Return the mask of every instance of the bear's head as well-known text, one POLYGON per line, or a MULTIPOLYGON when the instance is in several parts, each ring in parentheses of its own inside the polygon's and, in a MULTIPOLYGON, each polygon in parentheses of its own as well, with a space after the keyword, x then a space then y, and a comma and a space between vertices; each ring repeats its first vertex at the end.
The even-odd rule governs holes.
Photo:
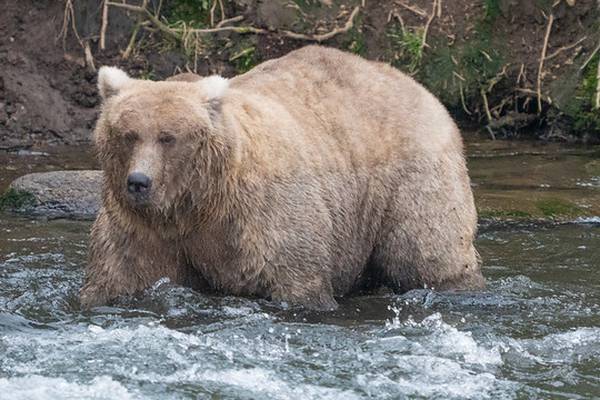
POLYGON ((101 67, 98 77, 99 91, 103 101, 102 110, 95 129, 95 143, 105 176, 106 189, 113 198, 124 206, 138 211, 151 210, 163 213, 177 205, 192 184, 197 191, 209 190, 218 172, 235 148, 235 141, 223 127, 221 108, 222 97, 227 89, 228 81, 220 76, 212 76, 195 80, 152 81, 132 79, 122 70, 112 67, 101 67))

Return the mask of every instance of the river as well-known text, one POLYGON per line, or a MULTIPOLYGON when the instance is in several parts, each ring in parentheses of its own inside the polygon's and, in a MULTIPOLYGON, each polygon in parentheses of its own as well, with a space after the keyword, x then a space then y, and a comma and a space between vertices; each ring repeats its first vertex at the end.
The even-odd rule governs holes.
MULTIPOLYGON (((600 399, 600 219, 589 216, 575 216, 567 222, 508 220, 482 221, 476 245, 483 259, 483 271, 490 285, 484 292, 438 293, 425 289, 399 294, 340 299, 340 310, 328 314, 278 308, 268 302, 229 297, 209 297, 161 280, 144 293, 115 305, 82 312, 76 295, 82 280, 90 222, 33 220, 0 213, 0 399, 366 399, 436 398, 441 399, 600 399)), ((509 162, 497 150, 492 157, 484 157, 471 145, 471 168, 476 191, 488 191, 492 202, 504 192, 563 192, 583 200, 598 196, 594 171, 584 177, 576 175, 585 167, 563 168, 555 182, 548 166, 506 188, 510 166, 547 159, 586 166, 596 157, 588 151, 504 155, 520 162, 509 162)), ((45 164, 86 166, 85 162, 35 164, 28 154, 3 176, 43 168, 45 164)))

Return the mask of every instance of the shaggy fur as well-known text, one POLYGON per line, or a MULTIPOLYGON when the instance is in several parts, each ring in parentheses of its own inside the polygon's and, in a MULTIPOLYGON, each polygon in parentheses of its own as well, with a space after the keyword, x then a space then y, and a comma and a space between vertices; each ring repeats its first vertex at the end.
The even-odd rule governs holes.
POLYGON ((309 46, 263 64, 214 91, 214 83, 225 81, 214 77, 196 80, 193 76, 161 82, 138 81, 118 74, 112 79, 100 70, 100 92, 105 95, 103 109, 94 134, 105 175, 103 206, 92 230, 88 268, 81 296, 83 306, 100 305, 120 295, 140 291, 165 275, 173 282, 219 293, 269 298, 315 309, 334 309, 337 304, 333 298, 386 285, 399 293, 426 286, 441 290, 480 288, 484 285, 473 240, 476 230, 476 215, 460 133, 442 105, 423 86, 389 66, 328 48, 309 46), (139 206, 128 197, 126 179, 131 171, 141 171, 153 179, 149 205, 139 206))

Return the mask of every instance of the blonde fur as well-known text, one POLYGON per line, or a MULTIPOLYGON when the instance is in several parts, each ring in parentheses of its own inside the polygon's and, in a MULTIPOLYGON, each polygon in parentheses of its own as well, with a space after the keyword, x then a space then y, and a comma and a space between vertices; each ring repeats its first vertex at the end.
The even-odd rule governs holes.
POLYGON ((265 63, 225 84, 221 79, 186 75, 164 82, 133 81, 121 86, 109 78, 111 90, 121 87, 106 99, 95 131, 97 148, 106 176, 103 207, 92 230, 89 265, 81 295, 84 306, 106 303, 117 296, 143 290, 161 277, 208 292, 264 297, 317 309, 336 308, 334 297, 371 290, 383 285, 400 292, 425 286, 443 290, 481 288, 484 284, 473 242, 477 219, 459 131, 442 105, 421 85, 391 67, 328 48, 309 46, 265 63), (149 204, 141 207, 130 200, 126 187, 127 174, 138 164, 153 181, 149 204), (160 137, 171 135, 175 140, 165 145, 160 137))

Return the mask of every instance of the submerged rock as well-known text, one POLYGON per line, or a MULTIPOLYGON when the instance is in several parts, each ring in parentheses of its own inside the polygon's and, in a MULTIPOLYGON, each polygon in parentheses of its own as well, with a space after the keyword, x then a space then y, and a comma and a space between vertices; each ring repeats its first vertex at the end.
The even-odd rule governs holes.
POLYGON ((12 182, 8 190, 0 198, 0 208, 17 213, 31 216, 53 218, 88 219, 94 219, 100 207, 101 196, 102 171, 92 170, 84 170, 80 171, 58 171, 42 173, 34 173, 23 176, 12 182))

